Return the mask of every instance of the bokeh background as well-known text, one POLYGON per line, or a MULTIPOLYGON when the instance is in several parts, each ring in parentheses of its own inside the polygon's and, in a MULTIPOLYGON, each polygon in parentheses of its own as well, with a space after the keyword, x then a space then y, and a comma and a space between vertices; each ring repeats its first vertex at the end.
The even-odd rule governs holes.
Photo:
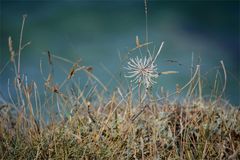
MULTIPOLYGON (((23 13, 28 15, 25 26, 23 41, 26 42, 31 41, 31 45, 24 49, 22 53, 22 73, 29 77, 29 81, 32 79, 36 80, 40 85, 44 83, 39 67, 40 59, 45 67, 47 67, 47 56, 42 54, 49 50, 53 54, 75 61, 80 58, 82 59, 81 64, 94 66, 93 73, 113 90, 116 89, 117 84, 108 72, 109 71, 118 79, 121 75, 122 70, 119 55, 123 56, 127 54, 128 50, 135 47, 135 38, 137 34, 141 42, 145 42, 145 25, 144 0, 111 0, 113 1, 90 0, 1 0, 0 5, 0 91, 4 98, 8 100, 7 91, 7 84, 8 78, 13 79, 13 68, 10 64, 3 68, 9 60, 10 56, 8 50, 8 36, 12 37, 15 49, 17 51, 23 13)), ((230 0, 224 1, 184 1, 168 0, 158 1, 150 0, 148 3, 148 23, 149 41, 154 42, 148 47, 151 49, 160 45, 162 41, 166 42, 157 62, 160 71, 171 70, 176 70, 180 73, 176 75, 163 76, 158 79, 158 87, 163 86, 170 92, 174 91, 176 82, 182 85, 188 81, 190 77, 190 68, 193 52, 195 59, 195 64, 200 63, 202 72, 205 80, 205 90, 208 91, 212 88, 214 78, 217 71, 215 68, 220 66, 220 60, 224 61, 228 74, 228 80, 225 98, 235 105, 240 105, 240 51, 239 46, 240 38, 240 34, 239 30, 240 26, 240 4, 238 0, 234 1, 230 0), (168 63, 168 59, 178 61, 178 63, 168 63)), ((64 71, 68 72, 71 66, 59 61, 55 63, 55 82, 59 83, 65 78, 64 71)), ((223 74, 220 68, 219 73, 223 74)))

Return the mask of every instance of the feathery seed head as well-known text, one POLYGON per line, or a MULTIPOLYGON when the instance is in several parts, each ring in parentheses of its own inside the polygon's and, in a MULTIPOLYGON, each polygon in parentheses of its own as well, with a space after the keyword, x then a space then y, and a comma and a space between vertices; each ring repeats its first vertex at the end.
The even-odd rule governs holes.
POLYGON ((151 54, 150 53, 148 59, 145 55, 145 57, 138 58, 138 55, 135 59, 131 58, 130 59, 128 63, 128 67, 123 67, 128 70, 128 74, 130 75, 125 75, 126 78, 133 78, 132 82, 134 82, 140 84, 144 84, 146 88, 148 88, 155 83, 157 83, 153 80, 159 76, 159 74, 157 70, 157 65, 154 64, 163 46, 164 42, 162 42, 155 56, 153 58, 151 54))
POLYGON ((129 75, 124 76, 128 78, 133 78, 133 82, 137 83, 141 83, 145 85, 147 89, 148 88, 153 84, 156 83, 153 79, 158 77, 157 67, 158 66, 154 64, 152 59, 151 57, 147 58, 148 57, 141 58, 135 57, 137 58, 130 58, 130 61, 128 62, 128 66, 124 68, 128 70, 129 75))

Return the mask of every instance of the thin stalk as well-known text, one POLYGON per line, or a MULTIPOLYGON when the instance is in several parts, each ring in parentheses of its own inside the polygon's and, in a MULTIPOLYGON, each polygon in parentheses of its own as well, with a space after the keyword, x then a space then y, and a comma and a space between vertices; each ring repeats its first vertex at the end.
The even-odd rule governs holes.
POLYGON ((19 45, 18 52, 18 78, 20 78, 20 67, 21 61, 20 58, 21 60, 20 56, 21 57, 22 43, 23 35, 23 31, 25 23, 25 22, 27 15, 23 15, 23 19, 22 24, 20 35, 19 45))
MULTIPOLYGON (((147 0, 144 0, 145 12, 145 28, 146 36, 145 34, 146 38, 146 45, 148 42, 148 11, 147 4, 147 0)), ((147 46, 147 51, 149 51, 148 44, 147 46)))

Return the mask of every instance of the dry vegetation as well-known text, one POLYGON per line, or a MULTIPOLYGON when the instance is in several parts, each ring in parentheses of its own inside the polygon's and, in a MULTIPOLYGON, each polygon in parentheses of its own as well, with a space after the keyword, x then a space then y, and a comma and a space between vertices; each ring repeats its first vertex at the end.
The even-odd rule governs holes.
POLYGON ((93 107, 89 102, 88 106, 84 105, 80 105, 74 115, 64 119, 58 120, 52 120, 47 124, 44 122, 39 122, 34 118, 27 118, 23 111, 14 117, 1 115, 1 125, 0 136, 1 140, 0 147, 1 159, 116 159, 114 158, 123 159, 235 159, 239 158, 240 140, 240 113, 237 109, 230 106, 223 107, 221 103, 195 103, 187 102, 181 105, 168 103, 158 104, 148 104, 143 113, 133 120, 134 114, 139 112, 139 108, 136 107, 132 108, 130 100, 125 104, 117 106, 118 101, 112 98, 106 106, 97 105, 93 107))
MULTIPOLYGON (((179 96, 182 90, 188 88, 188 95, 183 101, 169 100, 167 95, 162 93, 162 98, 158 99, 151 94, 144 99, 139 98, 140 102, 134 100, 134 95, 139 95, 132 89, 125 91, 120 88, 110 96, 105 95, 107 88, 91 72, 92 68, 74 63, 64 82, 58 86, 53 82, 51 70, 45 82, 45 98, 41 98, 38 91, 38 87, 35 82, 25 83, 25 79, 20 72, 20 57, 22 49, 30 43, 22 44, 22 35, 24 23, 23 23, 18 54, 18 63, 15 61, 16 55, 14 51, 11 38, 9 38, 9 47, 11 55, 11 62, 15 69, 16 77, 14 81, 15 91, 16 98, 12 98, 10 92, 9 95, 12 103, 1 105, 0 112, 0 159, 15 159, 240 159, 240 112, 238 107, 231 106, 222 99, 222 93, 225 89, 225 84, 219 95, 208 100, 202 98, 202 82, 198 65, 191 79, 183 88, 177 88, 175 93, 170 96, 179 96), (73 76, 78 72, 84 72, 88 79, 84 87, 80 88, 77 82, 74 81, 73 76), (66 85, 70 81, 71 85, 66 85)), ((52 55, 49 51, 48 57, 50 68, 55 58, 60 58, 52 55)), ((222 61, 222 66, 224 71, 226 70, 222 61)))

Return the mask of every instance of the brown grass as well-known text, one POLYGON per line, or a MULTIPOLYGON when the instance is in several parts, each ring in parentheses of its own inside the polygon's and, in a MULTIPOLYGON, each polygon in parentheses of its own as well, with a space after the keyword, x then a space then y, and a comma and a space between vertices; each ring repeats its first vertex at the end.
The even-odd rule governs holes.
POLYGON ((115 108, 118 101, 113 98, 109 102, 107 106, 103 107, 100 105, 88 103, 88 106, 80 105, 73 115, 60 120, 52 119, 49 123, 38 121, 32 117, 25 120, 23 111, 14 116, 10 112, 0 117, 0 153, 2 159, 117 159, 214 159, 235 159, 239 158, 240 144, 240 113, 238 109, 231 106, 223 107, 223 104, 219 102, 200 102, 196 103, 192 102, 186 102, 183 104, 172 104, 168 103, 160 104, 149 104, 141 114, 133 120, 134 114, 138 113, 140 109, 136 107, 131 108, 131 102, 121 105, 112 113, 115 108))
MULTIPOLYGON (((34 82, 27 84, 21 76, 20 61, 20 55, 22 50, 26 45, 19 45, 18 64, 16 64, 16 56, 13 47, 11 38, 9 38, 9 45, 11 58, 11 62, 15 69, 15 77, 14 82, 16 98, 14 99, 11 93, 8 94, 12 103, 0 105, 0 158, 12 160, 15 159, 143 159, 240 159, 240 114, 239 107, 235 107, 226 102, 222 99, 222 95, 226 87, 226 73, 224 65, 222 61, 221 62, 224 72, 225 82, 222 90, 219 95, 211 95, 211 98, 215 96, 218 98, 203 99, 202 90, 204 84, 201 78, 199 64, 196 70, 189 82, 181 88, 177 85, 176 92, 157 100, 154 95, 150 95, 148 99, 135 103, 134 100, 133 91, 125 92, 119 89, 110 96, 106 96, 107 88, 92 72, 92 67, 82 66, 60 57, 55 56, 48 52, 49 66, 53 68, 54 59, 60 59, 72 64, 70 72, 65 75, 66 79, 62 84, 56 85, 53 80, 52 69, 45 81, 45 98, 41 98, 39 93, 37 84, 34 82), (74 77, 79 72, 84 72, 88 79, 84 87, 80 88, 74 77), (188 88, 188 93, 186 98, 181 102, 170 100, 166 97, 175 95, 179 96, 182 90, 188 88), (68 82, 71 84, 69 88, 68 82)), ((215 93, 219 90, 219 86, 215 86, 213 92, 215 93)), ((25 17, 23 17, 23 26, 25 21, 25 17)), ((20 40, 22 39, 22 27, 20 40)))

